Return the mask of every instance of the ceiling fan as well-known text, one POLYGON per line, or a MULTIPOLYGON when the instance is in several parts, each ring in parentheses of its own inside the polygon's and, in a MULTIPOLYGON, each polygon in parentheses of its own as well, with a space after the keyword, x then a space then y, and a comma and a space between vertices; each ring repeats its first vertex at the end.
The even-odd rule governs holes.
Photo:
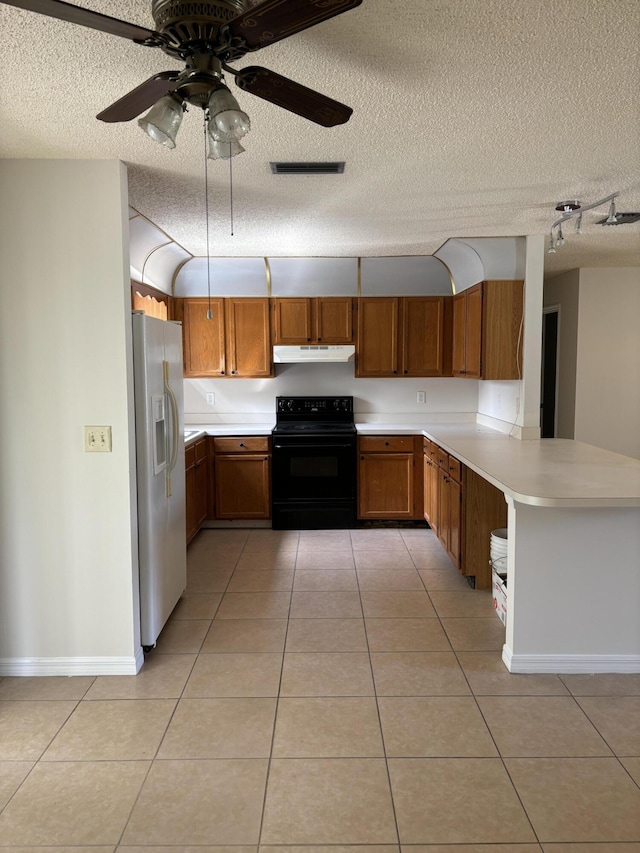
POLYGON ((183 71, 173 70, 155 74, 97 115, 98 119, 105 122, 122 122, 131 120, 166 96, 175 101, 181 114, 187 103, 207 109, 214 93, 230 94, 223 82, 223 71, 231 74, 239 88, 325 127, 330 127, 347 122, 353 112, 351 108, 268 69, 256 66, 235 70, 228 63, 359 6, 363 0, 210 0, 206 2, 188 2, 184 0, 152 0, 152 14, 157 30, 152 30, 58 0, 2 0, 7 4, 128 39, 143 46, 158 47, 170 56, 184 61, 186 66, 183 71))

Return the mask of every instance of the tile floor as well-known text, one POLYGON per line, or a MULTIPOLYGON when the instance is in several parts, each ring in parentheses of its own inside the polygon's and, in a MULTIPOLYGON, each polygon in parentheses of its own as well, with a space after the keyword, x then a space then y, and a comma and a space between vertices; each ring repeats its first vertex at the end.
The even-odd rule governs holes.
POLYGON ((640 851, 640 676, 509 675, 501 661, 502 625, 492 611, 490 593, 471 590, 451 566, 432 533, 426 530, 272 531, 263 529, 202 531, 189 549, 188 588, 138 677, 2 678, 0 687, 0 852, 146 853, 358 853, 412 853, 628 853, 640 851))

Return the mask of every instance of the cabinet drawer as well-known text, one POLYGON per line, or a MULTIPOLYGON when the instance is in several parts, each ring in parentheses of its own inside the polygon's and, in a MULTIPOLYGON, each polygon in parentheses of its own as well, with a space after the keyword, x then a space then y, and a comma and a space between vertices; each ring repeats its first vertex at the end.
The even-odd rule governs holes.
POLYGON ((443 449, 436 445, 435 450, 435 460, 440 467, 447 471, 449 466, 449 458, 447 453, 443 449))
POLYGON ((432 444, 430 440, 426 438, 423 438, 423 452, 430 457, 433 451, 432 448, 432 444))
POLYGON ((185 468, 190 468, 195 464, 196 458, 195 446, 196 445, 192 444, 185 448, 185 468))
POLYGON ((214 442, 214 446, 216 454, 225 453, 249 453, 253 452, 264 453, 269 451, 269 436, 249 436, 247 437, 235 437, 215 438, 214 442))
POLYGON ((207 455, 207 444, 206 437, 203 437, 195 442, 193 446, 195 451, 195 460, 199 462, 205 459, 207 455))
POLYGON ((449 461, 448 467, 449 473, 452 479, 459 483, 461 482, 461 462, 449 454, 448 462, 449 461))
POLYGON ((359 448, 361 452, 413 452, 414 448, 414 436, 361 436, 360 441, 359 448))

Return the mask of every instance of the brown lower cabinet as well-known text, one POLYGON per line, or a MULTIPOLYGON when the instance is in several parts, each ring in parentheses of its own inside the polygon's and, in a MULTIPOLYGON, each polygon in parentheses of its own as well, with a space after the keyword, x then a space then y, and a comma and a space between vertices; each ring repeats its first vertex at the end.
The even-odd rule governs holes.
POLYGON ((361 436, 358 440, 358 519, 387 519, 410 520, 422 517, 422 466, 415 463, 419 456, 421 439, 417 436, 397 436, 361 436))
POLYGON ((489 564, 490 540, 490 531, 507 525, 507 506, 502 492, 433 442, 424 438, 424 517, 437 535, 450 558, 464 576, 475 578, 475 588, 484 589, 491 587, 491 568, 489 564))
POLYGON ((185 486, 186 522, 186 536, 187 544, 195 536, 208 513, 208 482, 207 437, 204 436, 185 448, 185 472, 186 482, 185 486))
POLYGON ((236 437, 214 438, 214 445, 215 518, 220 520, 245 519, 267 519, 271 517, 270 502, 270 436, 249 436, 247 437, 236 437))

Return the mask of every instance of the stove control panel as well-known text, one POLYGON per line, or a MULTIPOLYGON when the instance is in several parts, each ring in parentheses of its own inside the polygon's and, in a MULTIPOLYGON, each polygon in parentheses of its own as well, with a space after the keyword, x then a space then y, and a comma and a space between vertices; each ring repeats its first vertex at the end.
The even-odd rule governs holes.
POLYGON ((277 413, 304 415, 329 414, 349 414, 353 412, 353 397, 276 397, 276 404, 277 413))

